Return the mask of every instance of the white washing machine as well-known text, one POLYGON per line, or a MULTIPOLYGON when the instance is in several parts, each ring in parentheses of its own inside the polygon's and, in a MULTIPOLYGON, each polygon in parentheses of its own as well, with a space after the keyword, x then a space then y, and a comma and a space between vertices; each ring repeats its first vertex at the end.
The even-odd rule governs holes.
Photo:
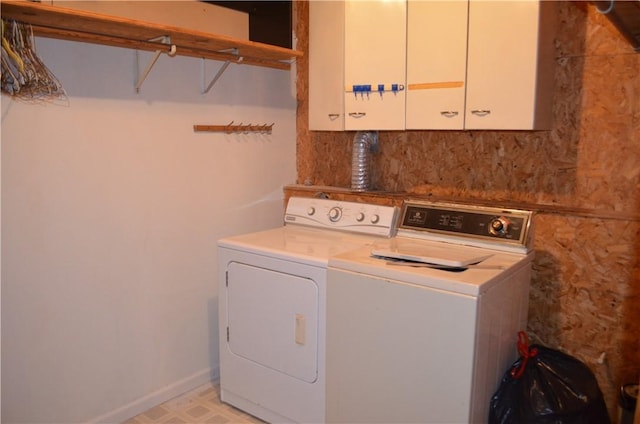
POLYGON ((404 202, 396 237, 334 256, 329 262, 327 294, 327 422, 350 423, 487 423, 489 401, 504 373, 516 358, 517 331, 525 330, 533 253, 531 248, 532 212, 426 202, 404 202))
POLYGON ((326 313, 326 278, 328 258, 343 251, 352 250, 392 236, 396 226, 397 208, 324 199, 292 197, 288 202, 283 227, 224 239, 218 242, 219 269, 220 388, 222 400, 268 422, 320 423, 325 421, 325 347, 326 313))

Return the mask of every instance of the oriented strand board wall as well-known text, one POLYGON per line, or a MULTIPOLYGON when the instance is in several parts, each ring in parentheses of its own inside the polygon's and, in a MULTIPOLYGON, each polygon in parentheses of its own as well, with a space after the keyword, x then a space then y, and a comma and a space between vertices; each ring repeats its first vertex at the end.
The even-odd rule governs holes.
MULTIPOLYGON (((416 131, 380 133, 380 151, 373 160, 375 189, 395 195, 404 192, 426 196, 521 205, 537 210, 535 246, 537 253, 532 284, 528 331, 535 341, 570 353, 585 361, 597 375, 611 413, 615 417, 618 389, 622 383, 637 382, 640 372, 640 215, 640 54, 635 53, 613 26, 587 2, 558 2, 559 32, 556 39, 556 62, 554 104, 554 125, 551 131, 532 132, 516 131, 416 131)), ((298 61, 298 184, 350 187, 351 145, 354 133, 309 132, 307 121, 307 64, 305 58, 298 61)), ((308 3, 296 2, 298 49, 308 49, 308 3)), ((344 197, 346 193, 338 191, 335 196, 344 197)))

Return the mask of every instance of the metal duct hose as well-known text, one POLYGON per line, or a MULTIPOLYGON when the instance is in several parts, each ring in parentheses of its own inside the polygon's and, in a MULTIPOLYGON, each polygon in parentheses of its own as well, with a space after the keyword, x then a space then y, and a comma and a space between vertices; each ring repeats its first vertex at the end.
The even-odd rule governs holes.
POLYGON ((361 131, 356 133, 353 143, 352 164, 352 170, 351 189, 357 191, 366 191, 370 189, 371 183, 370 171, 371 153, 377 150, 378 138, 377 132, 363 132, 361 131))

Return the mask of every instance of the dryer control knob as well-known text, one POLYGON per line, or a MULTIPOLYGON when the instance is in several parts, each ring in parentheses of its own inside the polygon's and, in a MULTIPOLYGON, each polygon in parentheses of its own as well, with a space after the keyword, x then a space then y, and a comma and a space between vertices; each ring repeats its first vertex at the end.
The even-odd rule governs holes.
POLYGON ((371 223, 376 224, 380 221, 380 219, 379 215, 375 214, 373 215, 372 215, 371 219, 371 223))
POLYGON ((362 222, 365 218, 365 214, 361 212, 359 212, 356 217, 357 222, 362 222))
POLYGON ((309 207, 307 211, 307 213, 310 217, 311 216, 315 214, 315 208, 313 207, 309 207))
POLYGON ((337 207, 332 207, 329 211, 328 216, 330 221, 332 222, 336 222, 340 220, 342 216, 342 212, 341 208, 337 207))
POLYGON ((489 232, 493 235, 500 236, 504 236, 509 232, 509 228, 510 222, 506 217, 500 216, 502 217, 497 217, 492 220, 489 227, 489 232))

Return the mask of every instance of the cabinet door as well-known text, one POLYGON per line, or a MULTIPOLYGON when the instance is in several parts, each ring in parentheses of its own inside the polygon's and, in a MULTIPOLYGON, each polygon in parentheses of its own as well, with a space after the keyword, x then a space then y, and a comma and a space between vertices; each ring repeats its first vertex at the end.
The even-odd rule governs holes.
MULTIPOLYGON (((536 107, 548 107, 539 103, 539 95, 550 97, 550 93, 540 93, 540 72, 542 64, 538 49, 540 41, 538 35, 547 30, 539 28, 541 3, 555 3, 528 0, 520 1, 495 1, 469 0, 469 34, 467 72, 466 129, 535 129, 538 124, 536 120, 536 107)), ((553 69, 552 63, 546 66, 553 69)))
POLYGON ((404 130, 405 116, 406 42, 406 0, 371 1, 347 0, 345 6, 345 88, 345 130, 404 130), (372 91, 353 93, 353 87, 371 86, 372 91), (397 84, 398 90, 392 91, 393 84, 397 84), (385 91, 377 91, 380 84, 385 91))
POLYGON ((407 17, 407 80, 406 129, 464 129, 465 81, 467 50, 467 26, 468 0, 436 1, 409 0, 407 17))
POLYGON ((309 6, 309 130, 344 130, 344 80, 343 76, 344 62, 344 1, 310 1, 309 6))

